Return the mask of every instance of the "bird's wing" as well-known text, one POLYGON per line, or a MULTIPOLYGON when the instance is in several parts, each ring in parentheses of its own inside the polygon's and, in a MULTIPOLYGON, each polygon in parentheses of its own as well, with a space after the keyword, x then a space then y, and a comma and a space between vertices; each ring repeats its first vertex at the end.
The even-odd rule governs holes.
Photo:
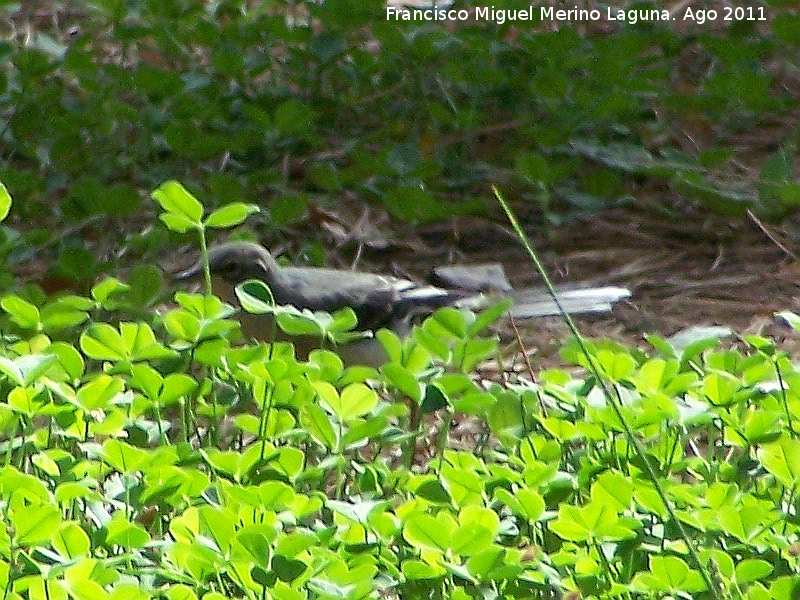
POLYGON ((507 278, 503 265, 499 263, 484 263, 486 264, 463 265, 447 265, 435 267, 431 270, 430 279, 431 283, 449 289, 478 292, 510 292, 512 287, 507 278))
POLYGON ((368 273, 319 268, 293 267, 282 267, 271 287, 276 300, 280 304, 291 304, 300 308, 332 312, 346 306, 353 308, 359 320, 359 327, 372 329, 392 324, 405 318, 411 312, 417 311, 426 306, 428 313, 438 306, 446 304, 451 296, 447 291, 434 286, 420 285, 410 280, 368 273))

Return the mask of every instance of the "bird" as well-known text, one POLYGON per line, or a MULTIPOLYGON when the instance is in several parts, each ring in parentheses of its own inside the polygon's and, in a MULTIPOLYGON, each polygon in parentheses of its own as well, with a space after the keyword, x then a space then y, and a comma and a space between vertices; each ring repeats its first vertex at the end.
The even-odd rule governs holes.
MULTIPOLYGON (((477 308, 488 306, 492 299, 509 297, 514 303, 509 311, 512 317, 523 319, 559 314, 558 308, 545 290, 532 288, 512 290, 499 263, 472 266, 447 266, 434 269, 435 285, 389 275, 327 268, 282 266, 264 246, 250 241, 232 241, 213 247, 207 252, 213 293, 233 306, 240 306, 235 290, 237 285, 251 279, 260 280, 268 286, 277 305, 290 305, 297 308, 331 313, 349 306, 358 318, 358 329, 370 332, 386 327, 404 336, 416 320, 446 306, 477 308)), ((292 340, 297 356, 304 359, 312 349, 321 347, 321 339, 287 336, 276 327, 271 314, 252 314, 242 311, 240 320, 243 336, 267 342, 292 340)), ((600 288, 563 290, 559 295, 563 308, 571 313, 610 311, 612 304, 631 295, 627 289, 609 286, 600 288)), ((377 366, 385 362, 386 356, 380 343, 370 336, 335 348, 344 363, 377 366)), ((202 262, 198 262, 176 277, 180 280, 195 278, 202 273, 202 262)))

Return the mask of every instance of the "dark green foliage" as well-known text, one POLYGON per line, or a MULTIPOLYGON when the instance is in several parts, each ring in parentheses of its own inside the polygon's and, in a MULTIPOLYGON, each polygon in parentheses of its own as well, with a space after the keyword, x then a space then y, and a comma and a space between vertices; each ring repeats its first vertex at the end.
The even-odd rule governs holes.
MULTIPOLYGON (((258 199, 266 205, 285 196, 332 204, 342 192, 383 205, 397 218, 422 222, 456 214, 494 212, 487 183, 503 183, 518 199, 537 203, 553 223, 576 212, 597 211, 629 197, 631 177, 646 176, 668 182, 676 192, 727 213, 740 214, 748 207, 777 218, 796 207, 798 194, 789 171, 775 172, 775 161, 769 158, 757 185, 732 171, 727 140, 744 131, 757 132, 766 119, 781 120, 796 104, 775 65, 797 62, 793 15, 776 6, 764 8, 774 19, 771 35, 756 34, 765 23, 745 21, 723 29, 697 26, 684 35, 652 22, 626 26, 606 35, 580 35, 574 26, 545 32, 534 23, 465 22, 449 28, 430 22, 405 23, 387 20, 382 7, 352 0, 320 3, 268 2, 147 2, 43 4, 40 14, 58 13, 58 20, 4 7, 18 31, 30 26, 33 36, 17 35, 2 44, 0 177, 23 199, 18 218, 44 227, 140 213, 145 192, 176 175, 194 187, 202 182, 211 204, 258 199), (714 122, 716 137, 695 140, 700 147, 686 154, 684 132, 701 131, 714 122)), ((788 166, 795 158, 796 141, 790 129, 773 141, 788 166)), ((294 217, 275 204, 277 222, 294 217)))

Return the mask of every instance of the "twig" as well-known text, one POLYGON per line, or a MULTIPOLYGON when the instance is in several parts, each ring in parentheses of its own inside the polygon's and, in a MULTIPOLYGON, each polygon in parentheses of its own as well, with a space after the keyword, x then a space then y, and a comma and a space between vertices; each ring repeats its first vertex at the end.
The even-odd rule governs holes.
MULTIPOLYGON (((520 333, 512 314, 509 311, 509 321, 513 329, 515 337, 524 361, 529 375, 532 381, 537 381, 526 349, 520 333)), ((542 414, 542 416, 546 417, 547 413, 545 405, 540 393, 537 393, 537 396, 542 414)))
POLYGON ((793 260, 797 261, 797 256, 787 248, 779 241, 776 238, 762 223, 753 213, 749 208, 746 212, 748 216, 766 236, 788 256, 793 260))

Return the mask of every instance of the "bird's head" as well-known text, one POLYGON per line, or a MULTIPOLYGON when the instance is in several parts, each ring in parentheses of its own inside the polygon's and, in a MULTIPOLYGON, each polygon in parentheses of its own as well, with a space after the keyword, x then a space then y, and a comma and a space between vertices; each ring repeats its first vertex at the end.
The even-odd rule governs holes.
POLYGON ((270 275, 278 269, 278 264, 267 249, 257 243, 249 242, 230 242, 213 248, 209 252, 209 265, 212 276, 221 278, 231 284, 237 284, 248 279, 259 279, 263 281, 271 281, 270 275))
MULTIPOLYGON (((237 241, 226 243, 209 249, 209 266, 213 282, 231 289, 237 284, 249 279, 257 279, 270 283, 274 272, 279 268, 277 263, 269 251, 257 243, 237 241)), ((197 279, 202 273, 202 264, 199 260, 195 265, 175 277, 179 280, 197 279)), ((226 293, 224 297, 233 296, 226 293)))

